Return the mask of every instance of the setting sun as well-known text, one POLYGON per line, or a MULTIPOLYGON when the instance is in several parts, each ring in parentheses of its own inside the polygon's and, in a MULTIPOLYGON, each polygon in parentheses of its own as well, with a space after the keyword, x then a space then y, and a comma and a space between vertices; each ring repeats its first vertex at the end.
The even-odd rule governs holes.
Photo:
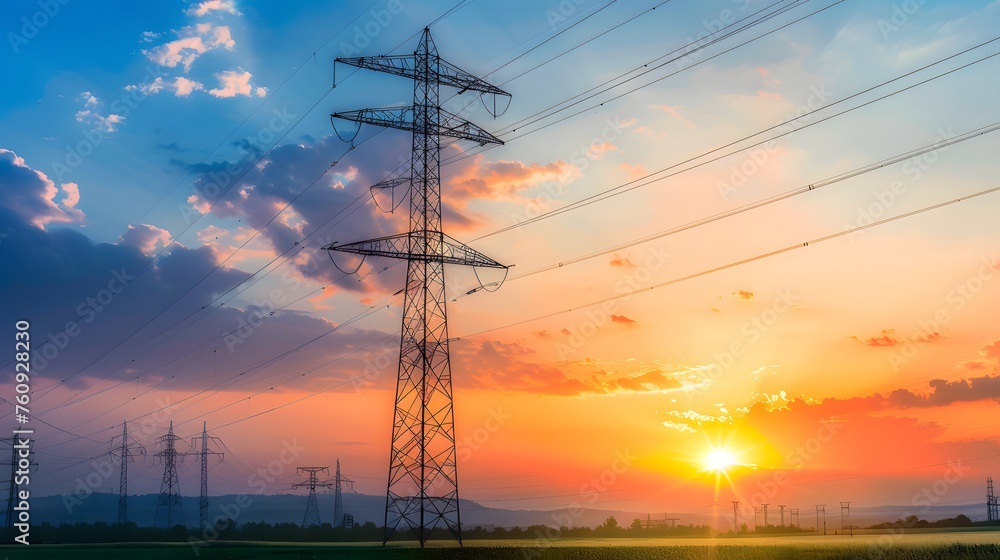
POLYGON ((730 468, 738 464, 736 457, 732 452, 726 449, 717 448, 711 450, 706 456, 704 460, 705 470, 715 472, 724 473, 730 468))

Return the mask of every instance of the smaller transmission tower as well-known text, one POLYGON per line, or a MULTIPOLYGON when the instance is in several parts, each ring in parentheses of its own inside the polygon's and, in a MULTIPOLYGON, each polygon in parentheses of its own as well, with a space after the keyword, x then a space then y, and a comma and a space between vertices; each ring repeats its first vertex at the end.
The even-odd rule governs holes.
POLYGON ((15 435, 13 437, 0 439, 5 443, 9 442, 11 446, 11 462, 10 467, 9 492, 6 510, 6 526, 13 527, 14 523, 18 522, 18 517, 14 508, 18 501, 20 485, 16 483, 19 476, 24 474, 33 467, 38 467, 38 463, 33 461, 34 452, 33 448, 30 449, 28 458, 20 457, 18 448, 16 446, 18 442, 17 433, 31 433, 29 429, 25 428, 22 430, 14 430, 15 435))
POLYGON ((799 508, 793 508, 789 510, 790 514, 790 525, 797 528, 800 526, 799 513, 799 508))
POLYGON ((220 462, 224 459, 224 454, 209 449, 209 441, 221 445, 221 440, 213 436, 208 436, 207 431, 207 422, 203 422, 203 432, 201 436, 192 438, 192 446, 197 450, 200 442, 200 466, 201 470, 199 512, 199 519, 200 527, 204 529, 209 529, 209 517, 208 510, 209 506, 208 491, 208 467, 209 455, 213 455, 217 456, 220 462))
POLYGON ((1000 521, 1000 502, 998 502, 998 497, 994 495, 993 477, 987 477, 987 521, 1000 521))
POLYGON ((342 476, 341 471, 339 457, 336 462, 335 481, 335 496, 334 523, 336 527, 340 527, 353 528, 353 516, 344 514, 342 496, 342 486, 346 485, 349 491, 354 492, 353 485, 354 481, 342 476), (350 517, 350 523, 346 522, 348 517, 350 517))
POLYGON ((757 532, 759 527, 759 520, 761 515, 763 511, 763 507, 754 507, 754 532, 757 532))
POLYGON ((167 434, 157 439, 157 445, 163 449, 154 455, 164 466, 164 472, 154 520, 154 526, 159 517, 161 508, 166 508, 166 515, 167 529, 172 528, 177 519, 183 520, 183 512, 176 465, 178 457, 182 458, 188 454, 176 451, 176 443, 180 438, 174 434, 171 420, 167 434), (175 514, 174 509, 180 510, 175 514))
POLYGON ((732 501, 734 520, 733 530, 735 534, 739 531, 738 515, 740 502, 738 501, 732 501))
POLYGON ((821 512, 823 521, 822 523, 823 533, 825 535, 827 534, 826 521, 825 505, 816 505, 816 531, 819 532, 820 524, 820 516, 821 512))
POLYGON ((780 513, 780 527, 784 527, 784 521, 785 517, 784 512, 786 506, 784 505, 778 505, 778 506, 780 513))
POLYGON ((847 528, 850 532, 850 536, 853 536, 853 528, 851 524, 850 513, 850 502, 840 502, 841 510, 841 534, 843 534, 845 526, 844 523, 845 510, 846 512, 847 524, 847 528))
POLYGON ((768 526, 768 503, 763 503, 762 505, 763 515, 763 519, 765 530, 768 526))
POLYGON ((297 467, 297 474, 308 473, 309 478, 308 481, 293 484, 291 488, 308 487, 309 493, 306 510, 303 522, 303 527, 307 528, 314 525, 320 526, 321 522, 316 494, 316 487, 322 487, 329 488, 333 485, 328 482, 319 482, 318 477, 319 473, 329 474, 329 467, 297 467))
POLYGON ((123 421, 123 430, 121 435, 113 438, 109 454, 114 462, 116 451, 118 461, 120 465, 120 479, 117 524, 124 525, 128 520, 127 506, 128 486, 128 463, 134 461, 134 452, 145 456, 146 450, 139 442, 129 435, 127 427, 127 421, 123 421), (120 437, 120 442, 116 441, 120 437))

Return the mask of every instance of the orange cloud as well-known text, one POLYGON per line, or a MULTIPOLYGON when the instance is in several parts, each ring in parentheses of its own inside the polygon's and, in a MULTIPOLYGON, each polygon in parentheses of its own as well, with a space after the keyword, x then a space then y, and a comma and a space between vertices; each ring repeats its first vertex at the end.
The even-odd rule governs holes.
POLYGON ((660 104, 656 105, 650 105, 650 108, 657 109, 670 115, 690 129, 694 129, 698 127, 681 113, 682 106, 672 106, 664 104, 660 104))
POLYGON ((855 341, 873 347, 887 347, 896 346, 902 344, 903 342, 896 338, 894 329, 884 329, 879 337, 871 337, 866 340, 862 340, 855 336, 851 336, 850 338, 855 341))
POLYGON ((741 290, 732 293, 740 300, 750 302, 754 301, 754 293, 749 291, 741 290))
POLYGON ((629 325, 633 325, 638 323, 634 320, 623 315, 612 315, 610 320, 614 323, 624 324, 629 325))
POLYGON ((632 268, 636 266, 631 260, 627 258, 623 258, 616 254, 614 254, 609 264, 612 266, 632 268))
POLYGON ((618 165, 620 169, 624 170, 629 179, 632 180, 638 179, 646 176, 649 174, 648 170, 641 164, 636 164, 634 165, 624 162, 618 165))
POLYGON ((505 390, 555 396, 592 396, 641 393, 660 393, 680 388, 681 384, 671 373, 658 370, 625 373, 593 372, 591 362, 552 364, 535 363, 528 360, 535 352, 521 344, 496 341, 484 341, 478 347, 454 348, 453 359, 461 362, 461 368, 477 387, 490 390, 505 390))
POLYGON ((980 353, 987 358, 992 358, 998 360, 1000 363, 1000 339, 992 344, 984 347, 980 352, 980 353))
POLYGON ((567 182, 579 176, 580 172, 575 166, 561 160, 552 161, 544 164, 538 163, 527 164, 520 161, 487 161, 483 156, 476 156, 470 165, 455 175, 446 191, 446 196, 453 201, 466 202, 471 199, 484 198, 497 199, 501 198, 514 199, 520 191, 550 181, 567 182))

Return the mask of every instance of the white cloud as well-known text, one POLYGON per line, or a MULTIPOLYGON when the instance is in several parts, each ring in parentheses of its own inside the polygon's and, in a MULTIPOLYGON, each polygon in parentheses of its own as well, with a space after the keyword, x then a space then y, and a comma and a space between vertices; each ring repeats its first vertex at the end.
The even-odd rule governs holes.
POLYGON ((142 52, 152 61, 161 66, 173 68, 182 65, 185 71, 189 71, 192 64, 203 54, 220 48, 224 48, 231 51, 235 46, 235 42, 232 38, 230 28, 226 26, 214 26, 209 23, 203 23, 190 26, 186 26, 177 32, 178 39, 142 52))
POLYGON ((77 183, 71 182, 66 183, 62 183, 61 186, 65 196, 59 203, 66 209, 74 209, 80 199, 79 187, 77 183))
POLYGON ((95 129, 101 130, 105 132, 115 132, 118 126, 125 121, 125 117, 114 113, 105 116, 98 113, 96 109, 100 102, 98 98, 88 91, 81 92, 81 98, 84 103, 84 108, 75 114, 75 118, 79 122, 90 125, 95 129))
POLYGON ((199 82, 182 77, 177 77, 171 85, 170 87, 177 97, 187 97, 194 91, 204 91, 204 86, 199 82))
POLYGON ((91 92, 87 91, 81 93, 81 97, 84 101, 84 106, 89 109, 96 107, 99 101, 91 92))
POLYGON ((145 31, 141 33, 140 38, 141 42, 146 43, 150 43, 154 40, 162 36, 162 34, 149 31, 145 31))
POLYGON ((221 87, 209 90, 209 94, 219 98, 230 98, 239 95, 250 96, 255 90, 257 97, 262 97, 266 95, 267 91, 265 88, 251 84, 252 73, 240 69, 235 70, 229 70, 215 74, 221 87))
POLYGON ((202 83, 182 76, 179 76, 169 81, 165 80, 161 77, 157 77, 151 82, 144 84, 129 85, 124 88, 128 91, 139 91, 146 95, 154 95, 164 90, 173 92, 176 97, 188 97, 193 91, 203 91, 204 87, 202 83))
POLYGON ((186 15, 196 17, 204 16, 212 12, 221 12, 236 15, 242 15, 235 7, 233 0, 208 0, 193 5, 186 11, 186 15))

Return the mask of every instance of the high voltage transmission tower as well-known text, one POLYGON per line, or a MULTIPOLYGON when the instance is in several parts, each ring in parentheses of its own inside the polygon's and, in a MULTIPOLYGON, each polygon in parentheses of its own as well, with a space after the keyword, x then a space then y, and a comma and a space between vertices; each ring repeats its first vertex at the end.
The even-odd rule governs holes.
POLYGON ((322 487, 329 488, 333 485, 328 482, 319 482, 318 477, 319 473, 329 474, 329 467, 297 467, 297 474, 307 473, 309 477, 308 481, 293 484, 291 488, 308 487, 309 493, 306 510, 303 521, 303 527, 307 528, 314 525, 321 526, 321 522, 316 494, 316 487, 322 487))
POLYGON ((347 485, 350 492, 354 492, 353 487, 354 481, 342 476, 339 458, 336 462, 335 480, 334 484, 335 490, 334 527, 345 527, 349 529, 353 527, 353 516, 344 514, 343 510, 342 491, 342 485, 347 485))
POLYGON ((20 488, 19 479, 26 477, 32 466, 36 467, 39 465, 32 460, 34 453, 33 448, 28 448, 28 457, 22 456, 19 451, 18 438, 16 435, 12 437, 0 439, 5 443, 9 442, 11 446, 11 456, 8 486, 8 497, 6 508, 5 525, 12 528, 18 521, 18 516, 15 507, 19 502, 20 488))
POLYGON ((847 524, 846 526, 850 532, 850 536, 853 536, 853 526, 851 525, 850 510, 850 502, 840 502, 841 508, 841 534, 844 534, 844 529, 845 527, 844 522, 845 510, 846 512, 847 524))
POLYGON ((826 518, 825 504, 816 505, 816 530, 818 534, 820 526, 820 514, 822 513, 823 524, 822 522, 823 534, 826 535, 827 533, 826 522, 826 518))
POLYGON ((208 493, 208 465, 209 455, 217 455, 221 463, 224 458, 224 454, 216 451, 209 450, 209 441, 216 443, 221 444, 221 439, 213 436, 208 436, 207 431, 207 422, 203 422, 203 431, 201 436, 192 437, 192 447, 198 449, 200 444, 200 452, 199 450, 201 476, 200 481, 199 518, 200 527, 204 529, 209 529, 209 517, 208 510, 209 506, 208 493))
POLYGON ((128 463, 133 461, 133 453, 138 452, 141 456, 146 454, 145 448, 128 433, 127 425, 127 421, 123 421, 123 430, 121 436, 115 436, 112 440, 110 454, 113 460, 117 450, 118 459, 120 466, 120 480, 118 506, 118 515, 117 522, 120 526, 126 524, 128 520, 127 504, 128 490, 128 463), (120 438, 121 441, 116 445, 116 441, 120 438))
POLYGON ((414 54, 339 58, 335 62, 413 79, 413 106, 371 109, 334 113, 331 117, 412 131, 412 156, 410 174, 410 216, 408 233, 341 245, 331 244, 323 249, 349 253, 397 258, 407 261, 400 351, 386 503, 384 543, 401 527, 410 530, 423 547, 435 529, 442 528, 461 543, 456 447, 445 293, 444 264, 507 269, 503 265, 442 233, 440 162, 440 137, 445 136, 485 143, 503 144, 500 140, 479 127, 440 108, 439 85, 486 94, 511 95, 441 59, 426 27, 414 54))
POLYGON ((998 502, 998 497, 994 495, 994 486, 992 477, 987 477, 987 521, 996 521, 1000 520, 1000 502, 998 502))
POLYGON ((161 507, 166 507, 167 529, 172 528, 175 520, 174 513, 175 505, 180 511, 180 516, 183 521, 183 508, 176 468, 176 461, 178 457, 182 458, 189 454, 176 451, 176 443, 180 438, 174 434, 171 420, 167 434, 157 439, 157 444, 163 448, 154 455, 164 464, 164 470, 160 493, 158 498, 156 511, 154 517, 154 526, 159 516, 161 507))

